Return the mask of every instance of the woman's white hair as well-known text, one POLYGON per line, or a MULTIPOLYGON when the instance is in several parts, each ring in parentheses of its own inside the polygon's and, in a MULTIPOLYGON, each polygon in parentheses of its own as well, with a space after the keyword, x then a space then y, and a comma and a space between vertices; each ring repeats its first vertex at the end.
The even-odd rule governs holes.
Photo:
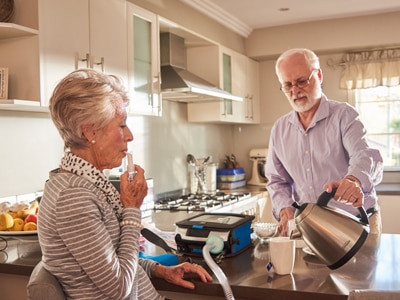
POLYGON ((71 73, 59 82, 54 91, 50 99, 49 106, 51 117, 63 140, 66 148, 74 147, 79 148, 85 148, 88 142, 82 131, 83 125, 90 125, 96 130, 104 128, 114 117, 117 112, 122 112, 129 103, 127 93, 122 82, 118 77, 90 69, 81 69, 71 73))

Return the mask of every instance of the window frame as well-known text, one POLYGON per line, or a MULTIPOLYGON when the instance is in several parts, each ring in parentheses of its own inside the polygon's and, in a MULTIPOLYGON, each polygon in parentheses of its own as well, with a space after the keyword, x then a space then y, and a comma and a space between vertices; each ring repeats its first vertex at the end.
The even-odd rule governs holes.
MULTIPOLYGON (((357 106, 357 97, 360 89, 351 89, 353 90, 348 90, 348 103, 352 105, 360 114, 361 121, 365 124, 366 121, 362 119, 362 113, 359 112, 357 106)), ((399 166, 395 166, 385 165, 385 156, 384 158, 384 171, 390 171, 399 172, 400 170, 400 164, 399 166)), ((390 133, 389 130, 385 133, 382 133, 382 135, 393 135, 393 133, 390 133)), ((367 130, 367 136, 369 135, 368 128, 367 130)), ((398 100, 400 104, 400 97, 398 100)), ((376 134, 375 132, 374 135, 376 134)))

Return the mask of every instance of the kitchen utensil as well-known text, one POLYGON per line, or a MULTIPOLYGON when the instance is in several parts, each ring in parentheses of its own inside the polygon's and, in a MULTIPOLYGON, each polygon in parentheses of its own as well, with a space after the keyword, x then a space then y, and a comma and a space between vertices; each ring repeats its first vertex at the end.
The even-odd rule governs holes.
POLYGON ((268 150, 267 148, 262 148, 258 149, 251 149, 249 153, 250 160, 254 161, 253 162, 251 179, 247 182, 250 185, 259 185, 264 186, 267 182, 267 180, 265 176, 265 170, 266 158, 268 150))
POLYGON ((192 154, 188 154, 187 157, 187 163, 193 166, 196 166, 197 165, 197 161, 193 155, 192 154))
POLYGON ((198 188, 197 192, 204 193, 206 190, 205 182, 204 177, 204 166, 199 166, 198 160, 191 154, 188 154, 187 156, 187 160, 188 164, 192 166, 194 170, 194 174, 198 181, 198 188))
POLYGON ((205 167, 205 181, 206 189, 207 193, 212 193, 216 191, 217 185, 217 165, 214 163, 207 163, 205 167))
POLYGON ((260 239, 260 243, 265 243, 263 242, 269 241, 270 238, 276 235, 278 231, 277 228, 278 228, 276 223, 271 223, 257 222, 252 225, 253 229, 254 232, 259 239, 260 239))
POLYGON ((302 237, 309 248, 331 269, 339 268, 352 258, 362 246, 369 234, 369 223, 367 213, 363 207, 358 208, 361 218, 359 219, 352 215, 340 209, 327 207, 327 204, 334 195, 337 190, 333 190, 331 193, 323 192, 319 197, 316 204, 312 203, 305 203, 300 206, 297 205, 297 210, 295 214, 295 221, 297 229, 292 231, 291 238, 294 239, 302 237))
POLYGON ((275 237, 270 239, 269 246, 270 244, 270 255, 271 263, 274 269, 275 273, 280 275, 284 275, 292 273, 294 265, 295 259, 295 241, 290 239, 289 237, 275 237))

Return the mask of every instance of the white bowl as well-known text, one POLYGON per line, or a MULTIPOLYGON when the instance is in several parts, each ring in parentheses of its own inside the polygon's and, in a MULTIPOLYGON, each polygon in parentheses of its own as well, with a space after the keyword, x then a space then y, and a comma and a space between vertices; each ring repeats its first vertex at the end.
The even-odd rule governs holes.
POLYGON ((257 222, 252 225, 254 233, 255 233, 258 238, 262 241, 271 237, 274 235, 277 229, 277 224, 275 223, 271 223, 257 222))

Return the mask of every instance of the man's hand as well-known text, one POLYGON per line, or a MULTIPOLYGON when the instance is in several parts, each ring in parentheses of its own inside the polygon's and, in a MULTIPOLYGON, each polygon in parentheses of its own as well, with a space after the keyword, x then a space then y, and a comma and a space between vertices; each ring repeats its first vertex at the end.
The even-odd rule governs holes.
POLYGON ((324 190, 329 193, 336 187, 337 190, 334 196, 334 200, 344 203, 348 205, 351 205, 356 208, 362 206, 364 202, 364 195, 362 191, 362 187, 359 180, 353 176, 348 176, 340 180, 333 182, 326 183, 324 186, 324 190))
POLYGON ((288 208, 283 208, 280 212, 280 221, 278 227, 278 232, 279 232, 281 236, 288 236, 289 232, 288 223, 288 221, 294 218, 294 213, 292 208, 290 207, 286 207, 288 208))

